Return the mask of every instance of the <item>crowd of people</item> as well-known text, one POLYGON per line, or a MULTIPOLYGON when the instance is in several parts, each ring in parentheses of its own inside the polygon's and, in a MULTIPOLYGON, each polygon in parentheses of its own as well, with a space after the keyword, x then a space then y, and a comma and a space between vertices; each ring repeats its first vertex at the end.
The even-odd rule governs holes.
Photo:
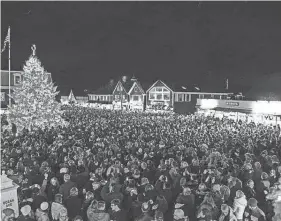
POLYGON ((281 144, 280 127, 234 121, 226 118, 222 119, 196 114, 184 116, 175 114, 135 113, 107 110, 96 110, 84 107, 65 107, 64 117, 69 123, 68 127, 47 128, 19 133, 2 129, 1 144, 1 169, 5 171, 8 177, 20 186, 18 191, 20 214, 16 219, 9 209, 2 210, 2 221, 36 221, 153 221, 281 221, 281 144))

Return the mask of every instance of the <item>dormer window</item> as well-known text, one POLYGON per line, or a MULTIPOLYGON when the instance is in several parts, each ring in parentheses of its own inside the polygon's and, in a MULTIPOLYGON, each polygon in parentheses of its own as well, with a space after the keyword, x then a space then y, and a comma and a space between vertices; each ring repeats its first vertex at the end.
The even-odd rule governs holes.
POLYGON ((14 85, 19 85, 21 82, 21 74, 17 73, 15 73, 14 76, 14 85))

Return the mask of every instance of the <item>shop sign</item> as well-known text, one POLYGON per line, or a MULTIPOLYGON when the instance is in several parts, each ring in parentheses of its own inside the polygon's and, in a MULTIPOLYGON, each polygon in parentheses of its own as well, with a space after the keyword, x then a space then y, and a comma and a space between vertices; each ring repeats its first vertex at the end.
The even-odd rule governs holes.
POLYGON ((239 102, 226 102, 226 105, 229 106, 239 106, 239 102))

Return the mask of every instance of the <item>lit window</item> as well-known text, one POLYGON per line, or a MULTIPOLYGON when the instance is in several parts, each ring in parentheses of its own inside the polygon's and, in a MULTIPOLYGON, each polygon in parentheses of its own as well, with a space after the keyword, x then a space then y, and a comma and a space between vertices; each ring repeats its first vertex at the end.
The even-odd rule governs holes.
POLYGON ((156 100, 162 100, 163 98, 162 97, 162 93, 158 94, 156 94, 156 100))
POLYGON ((161 87, 156 87, 156 92, 162 92, 163 90, 163 88, 161 87))
POLYGON ((189 102, 190 100, 190 95, 189 94, 185 94, 185 101, 189 102))
POLYGON ((184 100, 184 94, 178 94, 178 100, 179 102, 183 102, 184 100))
POLYGON ((155 93, 149 93, 149 98, 150 100, 154 100, 155 98, 155 93))
POLYGON ((21 75, 17 73, 18 74, 14 74, 14 85, 19 85, 21 82, 21 75))
POLYGON ((170 100, 170 94, 165 93, 164 96, 164 100, 170 100))

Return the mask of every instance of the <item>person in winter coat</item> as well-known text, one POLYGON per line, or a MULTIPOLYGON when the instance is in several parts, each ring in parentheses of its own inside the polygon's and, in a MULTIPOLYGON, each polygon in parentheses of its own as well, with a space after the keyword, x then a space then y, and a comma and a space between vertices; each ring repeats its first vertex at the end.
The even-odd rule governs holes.
POLYGON ((88 208, 93 200, 94 200, 94 196, 95 197, 93 193, 89 191, 87 192, 86 193, 85 200, 83 201, 82 208, 82 218, 85 220, 87 220, 87 212, 88 208))
POLYGON ((101 194, 102 199, 106 202, 107 205, 111 205, 110 204, 113 199, 119 199, 121 203, 122 202, 124 197, 123 193, 120 192, 121 187, 122 186, 116 183, 112 183, 108 182, 102 189, 101 194))
POLYGON ((241 180, 237 179, 239 178, 231 177, 229 180, 228 187, 229 185, 230 191, 230 195, 228 201, 228 205, 233 205, 233 202, 236 195, 236 191, 238 190, 242 190, 242 184, 241 180))
POLYGON ((66 209, 62 203, 63 203, 62 195, 60 194, 56 194, 55 197, 54 201, 51 205, 51 216, 53 220, 54 221, 58 221, 59 219, 59 215, 62 210, 66 210, 66 209))
POLYGON ((254 188, 254 184, 253 180, 248 180, 245 187, 244 186, 244 191, 243 191, 247 199, 254 198, 256 197, 256 192, 254 188))
POLYGON ((221 215, 219 217, 218 221, 237 221, 237 219, 235 215, 234 216, 232 208, 225 204, 222 204, 221 207, 221 215))
POLYGON ((40 206, 41 207, 37 209, 35 213, 36 221, 47 221, 51 220, 49 218, 48 212, 49 206, 47 202, 42 202, 40 206))
POLYGON ((23 206, 20 210, 21 212, 21 214, 18 218, 18 221, 35 221, 34 217, 31 216, 31 211, 32 213, 31 207, 28 205, 23 206))
POLYGON ((185 215, 189 217, 189 219, 193 220, 195 216, 195 196, 191 193, 191 189, 187 186, 183 188, 183 192, 177 197, 176 202, 175 208, 178 209, 182 209, 185 213, 185 215))
POLYGON ((255 183, 259 182, 261 180, 262 168, 260 162, 255 162, 254 165, 253 180, 255 183))
POLYGON ((197 213, 198 215, 201 211, 202 210, 207 209, 211 214, 213 220, 216 220, 217 219, 219 210, 218 209, 213 199, 211 194, 209 192, 204 198, 203 202, 201 204, 198 209, 197 213))
POLYGON ((94 202, 89 208, 87 214, 88 217, 88 221, 110 221, 110 216, 109 214, 105 212, 105 209, 106 205, 104 201, 100 201, 98 202, 94 202), (95 208, 96 206, 96 210, 95 208))
POLYGON ((239 189, 236 193, 236 198, 235 196, 233 207, 233 211, 236 216, 238 221, 242 221, 243 220, 243 216, 245 209, 247 205, 247 201, 246 197, 242 191, 240 190, 239 189))
POLYGON ((78 189, 75 187, 73 187, 70 191, 70 196, 65 200, 65 204, 68 212, 68 216, 71 220, 72 219, 78 215, 82 214, 81 213, 82 205, 82 201, 78 196, 78 189))
POLYGON ((47 197, 49 202, 50 202, 54 201, 55 197, 55 195, 59 193, 60 186, 57 178, 55 177, 53 177, 50 181, 50 183, 48 187, 47 188, 47 197))
POLYGON ((207 193, 207 188, 205 184, 204 183, 200 183, 198 187, 198 190, 196 190, 195 201, 195 205, 198 206, 201 204, 204 198, 207 193))
POLYGON ((134 220, 137 221, 151 221, 153 220, 153 216, 152 218, 149 213, 150 209, 150 205, 149 204, 145 202, 145 203, 142 204, 141 208, 142 214, 134 220))
POLYGON ((256 198, 258 202, 259 207, 263 210, 266 209, 266 195, 267 195, 269 191, 270 183, 268 180, 269 177, 267 173, 263 172, 261 175, 261 180, 258 182, 257 182, 255 187, 256 191, 256 198))
POLYGON ((121 209, 120 206, 121 202, 117 199, 114 199, 111 203, 111 210, 109 211, 110 219, 110 220, 119 221, 126 221, 127 219, 128 214, 127 214, 125 210, 121 209))
POLYGON ((156 198, 155 205, 157 209, 155 210, 162 212, 164 215, 167 212, 168 208, 168 204, 164 196, 160 195, 159 194, 156 198))
POLYGON ((47 180, 48 176, 49 175, 45 174, 45 178, 41 186, 37 184, 34 185, 33 192, 34 194, 32 198, 33 198, 32 207, 33 211, 37 211, 36 210, 41 207, 40 206, 42 202, 47 201, 47 197, 45 193, 45 191, 47 184, 47 180))
POLYGON ((64 181, 65 183, 61 185, 59 189, 59 193, 63 195, 63 199, 64 201, 69 197, 71 188, 76 187, 76 183, 72 181, 71 182, 70 176, 69 174, 65 174, 64 177, 64 181))
POLYGON ((266 221, 266 218, 264 213, 257 205, 257 200, 253 198, 250 198, 248 201, 248 205, 245 210, 243 215, 244 221, 266 221))
POLYGON ((97 211, 98 201, 96 200, 92 200, 87 210, 87 218, 89 221, 92 216, 92 214, 96 212, 97 211))
POLYGON ((205 208, 201 209, 199 213, 197 215, 197 221, 212 221, 213 219, 212 220, 212 215, 211 210, 208 209, 208 208, 205 208))

